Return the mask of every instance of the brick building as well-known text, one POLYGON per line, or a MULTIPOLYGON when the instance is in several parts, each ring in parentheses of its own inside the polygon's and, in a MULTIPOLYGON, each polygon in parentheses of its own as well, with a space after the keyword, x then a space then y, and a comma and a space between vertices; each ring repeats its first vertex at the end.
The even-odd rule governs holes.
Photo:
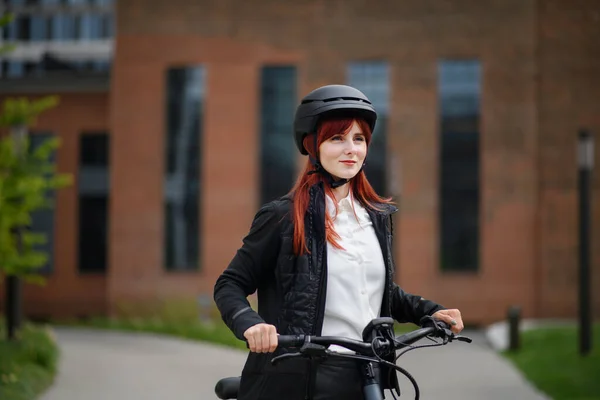
MULTIPOLYGON (((370 156, 368 174, 379 192, 393 197, 401 210, 395 216, 397 282, 407 290, 462 310, 467 323, 485 324, 503 318, 509 305, 521 305, 526 317, 574 317, 577 312, 577 179, 576 134, 581 127, 600 133, 600 3, 588 0, 450 1, 249 1, 121 0, 114 5, 116 35, 86 57, 96 60, 79 72, 9 73, 11 59, 4 60, 5 74, 0 83, 0 96, 60 94, 61 106, 42 115, 33 132, 60 135, 64 144, 56 156, 60 171, 74 173, 76 185, 56 193, 57 206, 44 225, 51 234, 51 265, 47 267, 48 284, 43 288, 28 286, 25 295, 27 313, 36 316, 88 315, 113 311, 122 303, 146 303, 159 299, 193 298, 211 293, 214 281, 236 251, 259 205, 291 188, 300 163, 291 139, 291 121, 298 98, 324 83, 348 83, 366 92, 381 114, 370 156), (100 55, 109 54, 110 69, 105 68, 100 55)), ((592 253, 593 287, 600 287, 600 236, 595 234, 592 253)), ((600 229, 600 207, 594 207, 593 231, 600 229)), ((599 200, 600 174, 594 174, 594 197, 599 200)), ((600 297, 594 294, 595 314, 600 317, 600 297)))

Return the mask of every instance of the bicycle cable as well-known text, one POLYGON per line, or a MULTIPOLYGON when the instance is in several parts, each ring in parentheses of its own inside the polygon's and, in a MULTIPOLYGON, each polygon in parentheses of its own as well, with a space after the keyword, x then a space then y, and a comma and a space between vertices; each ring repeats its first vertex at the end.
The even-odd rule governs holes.
MULTIPOLYGON (((396 364, 400 357, 408 352, 419 348, 434 347, 442 346, 448 343, 448 338, 444 336, 444 340, 441 342, 435 340, 430 336, 425 337, 436 344, 428 344, 416 346, 411 344, 407 344, 402 342, 398 342, 394 340, 394 343, 403 345, 407 348, 396 356, 393 364, 381 358, 379 354, 375 350, 375 339, 381 339, 385 340, 384 338, 379 336, 374 338, 371 343, 371 348, 373 353, 380 363, 395 368, 389 370, 388 377, 388 381, 391 380, 391 376, 394 370, 401 372, 412 384, 415 390, 415 400, 420 399, 420 390, 416 381, 412 375, 406 370, 396 364)), ((392 389, 390 392, 394 400, 398 400, 392 389)), ((401 393, 398 387, 398 395, 401 396, 401 393)))
MULTIPOLYGON (((387 366, 392 367, 388 372, 388 382, 391 381, 391 376, 394 370, 398 371, 404 375, 412 384, 415 390, 415 400, 418 400, 420 397, 420 390, 415 378, 405 369, 380 357, 380 356, 375 350, 374 346, 376 338, 385 339, 381 337, 374 337, 371 343, 371 348, 375 356, 380 364, 389 365, 387 366)), ((394 400, 398 400, 391 387, 390 392, 394 400)), ((401 391, 398 384, 397 390, 398 392, 398 396, 401 396, 401 391)), ((397 361, 397 358, 394 360, 397 361)))

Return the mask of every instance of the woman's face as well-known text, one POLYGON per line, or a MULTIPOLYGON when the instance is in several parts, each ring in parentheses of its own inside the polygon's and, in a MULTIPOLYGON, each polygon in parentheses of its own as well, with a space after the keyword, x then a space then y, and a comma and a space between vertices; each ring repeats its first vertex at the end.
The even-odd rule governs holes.
POLYGON ((321 166, 336 178, 348 179, 352 178, 360 171, 367 153, 367 146, 366 139, 359 125, 355 120, 349 129, 346 133, 342 133, 333 136, 322 143, 319 148, 319 155, 321 166))

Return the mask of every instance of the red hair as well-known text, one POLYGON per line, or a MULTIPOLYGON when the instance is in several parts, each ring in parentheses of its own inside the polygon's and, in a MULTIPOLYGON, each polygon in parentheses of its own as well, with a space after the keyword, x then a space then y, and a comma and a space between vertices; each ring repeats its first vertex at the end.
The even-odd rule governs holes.
MULTIPOLYGON (((303 171, 290 192, 293 198, 293 213, 294 227, 293 244, 294 254, 298 256, 304 252, 310 253, 305 240, 305 234, 304 217, 310 201, 310 187, 320 182, 324 183, 325 194, 335 199, 332 189, 323 175, 318 173, 308 175, 315 168, 308 158, 303 171)), ((304 145, 310 155, 318 160, 318 149, 322 143, 335 135, 346 134, 350 129, 353 123, 357 123, 365 136, 367 145, 371 142, 372 133, 369 126, 363 119, 341 118, 322 120, 317 129, 317 145, 315 150, 314 139, 314 134, 307 135, 304 140, 304 145)), ((363 170, 349 181, 351 195, 365 206, 374 209, 378 209, 377 204, 390 203, 392 199, 380 197, 369 183, 363 170)), ((333 218, 325 212, 325 224, 326 240, 337 248, 342 248, 337 241, 340 237, 333 228, 333 218)))

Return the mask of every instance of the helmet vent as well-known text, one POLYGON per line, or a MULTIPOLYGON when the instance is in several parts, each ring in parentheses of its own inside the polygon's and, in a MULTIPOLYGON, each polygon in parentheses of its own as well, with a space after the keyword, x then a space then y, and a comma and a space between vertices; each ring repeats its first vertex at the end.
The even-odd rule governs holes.
POLYGON ((323 102, 342 101, 353 101, 364 102, 370 104, 372 104, 364 99, 353 97, 334 97, 336 98, 332 98, 324 99, 323 102))
POLYGON ((308 104, 317 101, 321 101, 326 103, 330 102, 339 101, 352 101, 363 102, 367 104, 371 104, 372 103, 364 99, 353 97, 335 97, 333 98, 324 99, 322 100, 306 99, 301 102, 301 104, 308 104))

